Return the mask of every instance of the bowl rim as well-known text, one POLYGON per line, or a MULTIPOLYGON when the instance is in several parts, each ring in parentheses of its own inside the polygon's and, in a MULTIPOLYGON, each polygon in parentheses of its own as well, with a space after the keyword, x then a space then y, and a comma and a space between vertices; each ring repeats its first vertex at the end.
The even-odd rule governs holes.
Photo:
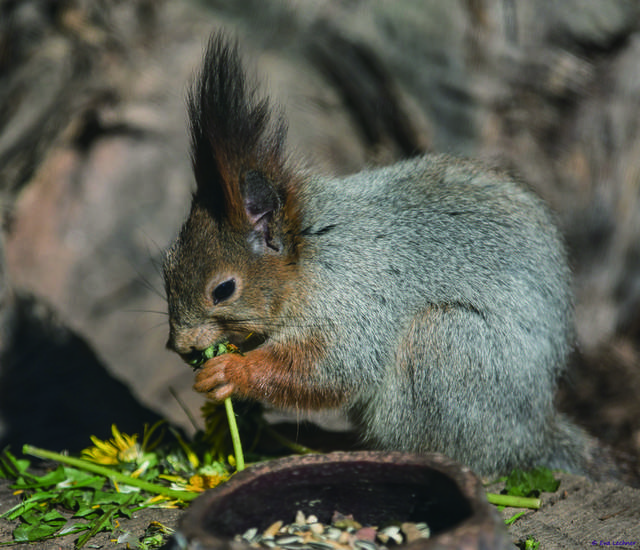
POLYGON ((397 548, 427 549, 438 548, 457 548, 459 542, 464 541, 463 547, 511 548, 504 523, 494 506, 487 501, 483 484, 471 469, 437 453, 424 453, 420 454, 395 451, 366 451, 336 451, 324 454, 293 455, 252 464, 244 470, 233 475, 229 480, 215 488, 209 490, 193 501, 180 522, 179 537, 187 541, 198 540, 200 548, 222 549, 231 548, 236 550, 252 548, 249 544, 213 534, 204 528, 207 511, 214 503, 253 482, 259 477, 271 475, 299 467, 344 463, 364 464, 369 463, 380 465, 386 464, 417 466, 431 469, 451 479, 470 506, 471 514, 452 529, 437 534, 427 539, 423 539, 397 548), (482 542, 481 547, 474 543, 482 542))

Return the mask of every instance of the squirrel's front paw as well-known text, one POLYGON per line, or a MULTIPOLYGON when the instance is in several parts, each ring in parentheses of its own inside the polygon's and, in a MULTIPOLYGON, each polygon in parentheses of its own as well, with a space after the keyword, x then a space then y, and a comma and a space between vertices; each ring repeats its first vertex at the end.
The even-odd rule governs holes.
POLYGON ((244 357, 238 354, 230 353, 215 357, 206 362, 203 367, 196 375, 196 381, 194 385, 194 390, 206 394, 208 398, 217 401, 222 401, 237 392, 237 384, 233 382, 233 379, 239 377, 237 375, 244 370, 242 367, 244 357))

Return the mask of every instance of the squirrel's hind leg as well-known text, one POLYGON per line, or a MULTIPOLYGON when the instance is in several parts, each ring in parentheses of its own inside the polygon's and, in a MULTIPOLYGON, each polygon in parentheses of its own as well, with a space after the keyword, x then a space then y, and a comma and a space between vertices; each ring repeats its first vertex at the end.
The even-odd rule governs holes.
POLYGON ((554 385, 544 364, 544 345, 540 349, 540 356, 522 351, 531 347, 513 340, 519 336, 500 324, 498 319, 487 319, 474 308, 455 305, 430 305, 413 318, 405 331, 396 351, 394 363, 388 366, 384 382, 360 412, 365 438, 380 448, 421 452, 430 451, 441 452, 471 467, 479 474, 487 475, 504 473, 515 467, 530 467, 546 462, 556 443, 553 401, 554 385))

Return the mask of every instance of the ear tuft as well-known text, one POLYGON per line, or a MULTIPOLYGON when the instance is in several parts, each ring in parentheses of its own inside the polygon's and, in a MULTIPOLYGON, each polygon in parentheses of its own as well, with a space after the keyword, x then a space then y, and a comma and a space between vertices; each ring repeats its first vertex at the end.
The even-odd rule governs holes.
POLYGON ((287 126, 281 110, 272 110, 267 97, 259 96, 256 85, 245 74, 236 42, 228 39, 223 33, 213 34, 209 42, 201 71, 192 85, 187 99, 191 134, 192 161, 197 187, 193 201, 218 223, 244 234, 257 254, 272 251, 287 255, 289 259, 299 254, 302 211, 298 191, 302 176, 291 168, 284 151, 287 126))
POLYGON ((197 185, 196 199, 201 201, 217 217, 224 217, 235 226, 241 224, 245 211, 242 189, 251 173, 258 173, 271 182, 286 182, 290 177, 285 167, 284 146, 286 135, 286 122, 280 114, 271 112, 268 97, 258 98, 256 85, 248 80, 242 65, 236 41, 231 41, 223 32, 212 36, 207 47, 202 68, 187 97, 191 136, 192 162, 197 185))

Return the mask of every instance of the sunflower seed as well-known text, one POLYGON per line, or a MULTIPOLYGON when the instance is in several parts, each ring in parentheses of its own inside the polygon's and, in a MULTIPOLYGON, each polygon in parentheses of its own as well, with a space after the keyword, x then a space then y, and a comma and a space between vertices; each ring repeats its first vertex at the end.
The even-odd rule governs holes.
POLYGON ((249 542, 253 542, 254 539, 258 533, 258 529, 256 528, 249 528, 242 536, 242 538, 249 542))
POLYGON ((322 541, 312 540, 307 543, 308 546, 313 550, 334 550, 334 545, 328 542, 322 541))
POLYGON ((403 523, 401 526, 401 530, 405 537, 407 543, 410 543, 416 540, 423 538, 428 538, 430 535, 430 531, 426 524, 420 524, 425 527, 419 528, 418 524, 410 523, 403 523))
POLYGON ((412 542, 421 538, 428 538, 430 533, 428 525, 424 522, 414 523, 410 522, 388 525, 382 528, 371 526, 363 526, 350 515, 334 512, 330 525, 324 525, 313 515, 306 516, 302 511, 298 511, 295 517, 295 522, 285 526, 282 520, 270 524, 261 534, 256 527, 249 529, 242 535, 236 535, 235 540, 249 543, 252 548, 280 550, 387 550, 386 543, 393 545, 412 542))
POLYGON ((378 534, 378 539, 385 544, 390 540, 397 544, 402 544, 403 540, 403 536, 400 532, 400 527, 395 525, 391 525, 380 530, 378 534))
POLYGON ((299 510, 298 510, 295 517, 295 523, 301 525, 302 525, 306 523, 306 518, 303 512, 299 510))
POLYGON ((277 537, 275 540, 276 544, 280 546, 284 546, 296 543, 302 542, 302 537, 295 535, 291 536, 285 536, 277 537))
POLYGON ((326 529, 326 535, 328 539, 333 540, 337 540, 340 536, 342 533, 342 531, 335 527, 331 526, 326 529))
POLYGON ((276 536, 282 527, 283 525, 283 521, 279 520, 270 525, 263 533, 263 538, 268 538, 266 537, 272 538, 276 536))

